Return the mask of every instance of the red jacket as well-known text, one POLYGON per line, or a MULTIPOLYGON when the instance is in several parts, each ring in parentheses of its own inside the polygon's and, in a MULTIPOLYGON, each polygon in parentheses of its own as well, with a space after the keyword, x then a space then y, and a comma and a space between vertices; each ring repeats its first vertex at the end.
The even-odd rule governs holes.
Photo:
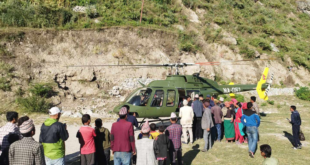
POLYGON ((125 120, 121 120, 118 122, 113 123, 111 130, 111 147, 112 151, 117 152, 135 152, 135 141, 133 128, 132 123, 125 120))

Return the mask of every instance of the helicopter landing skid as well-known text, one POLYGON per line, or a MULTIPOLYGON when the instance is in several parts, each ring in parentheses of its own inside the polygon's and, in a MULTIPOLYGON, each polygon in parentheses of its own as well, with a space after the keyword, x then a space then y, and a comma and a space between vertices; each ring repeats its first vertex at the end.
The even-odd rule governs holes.
MULTIPOLYGON (((162 122, 167 121, 171 119, 163 119, 157 118, 159 119, 152 120, 148 120, 148 122, 157 122, 160 121, 163 125, 164 123, 162 122)), ((144 119, 140 122, 138 122, 139 124, 139 126, 137 127, 141 128, 146 119, 149 119, 147 118, 142 118, 144 119)))

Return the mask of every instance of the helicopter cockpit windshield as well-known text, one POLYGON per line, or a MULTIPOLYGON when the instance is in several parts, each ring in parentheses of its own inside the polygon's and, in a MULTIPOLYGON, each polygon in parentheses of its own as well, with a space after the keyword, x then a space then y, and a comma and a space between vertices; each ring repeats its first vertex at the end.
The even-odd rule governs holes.
POLYGON ((147 104, 152 92, 152 89, 148 88, 145 88, 141 89, 134 93, 127 101, 127 103, 137 106, 146 106, 146 104, 147 104))

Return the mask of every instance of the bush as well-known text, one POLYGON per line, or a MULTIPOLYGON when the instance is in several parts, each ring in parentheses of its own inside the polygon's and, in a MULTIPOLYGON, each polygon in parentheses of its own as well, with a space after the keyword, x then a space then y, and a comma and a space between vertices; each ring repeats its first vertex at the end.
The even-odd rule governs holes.
POLYGON ((267 103, 263 103, 262 102, 261 107, 267 106, 267 103))
POLYGON ((244 96, 240 94, 235 94, 235 97, 238 102, 244 102, 244 96))
POLYGON ((0 62, 0 89, 3 91, 10 91, 11 89, 11 85, 10 83, 13 76, 14 76, 12 72, 14 71, 14 67, 13 67, 10 65, 6 63, 2 62, 0 62))
POLYGON ((270 45, 270 42, 264 39, 260 38, 255 38, 251 40, 250 43, 250 44, 254 46, 262 49, 263 50, 267 51, 271 51, 272 49, 270 45))
POLYGON ((180 46, 180 47, 182 51, 191 52, 195 52, 199 50, 200 49, 198 45, 197 43, 196 45, 196 41, 195 39, 197 34, 191 31, 192 32, 187 33, 179 32, 180 46))
POLYGON ((241 45, 243 46, 240 46, 240 54, 244 54, 247 58, 251 58, 250 59, 255 57, 255 51, 254 50, 249 48, 249 47, 245 45, 241 45))
POLYGON ((271 105, 274 105, 274 101, 270 100, 268 100, 267 103, 271 105))
POLYGON ((31 97, 24 98, 20 97, 16 99, 17 104, 25 111, 28 112, 37 112, 46 113, 52 106, 52 104, 46 100, 46 99, 39 96, 29 96, 31 97))
POLYGON ((220 25, 227 23, 226 22, 225 18, 221 17, 215 17, 214 22, 220 25))
POLYGON ((54 92, 53 87, 51 84, 39 83, 35 84, 33 84, 29 90, 30 92, 36 96, 39 96, 44 98, 48 98, 53 96, 57 94, 58 93, 54 92))
POLYGON ((305 100, 310 101, 310 89, 307 87, 300 87, 299 89, 295 91, 296 96, 300 99, 303 100, 305 100))

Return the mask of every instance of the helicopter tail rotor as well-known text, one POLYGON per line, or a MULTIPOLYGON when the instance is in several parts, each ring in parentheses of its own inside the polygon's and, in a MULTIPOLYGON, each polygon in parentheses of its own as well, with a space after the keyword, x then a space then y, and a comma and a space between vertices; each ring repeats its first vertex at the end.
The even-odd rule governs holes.
MULTIPOLYGON (((257 88, 256 89, 258 94, 260 98, 264 100, 268 100, 268 95, 267 95, 270 89, 270 84, 268 84, 268 87, 264 88, 263 87, 264 84, 265 86, 267 78, 269 70, 269 69, 267 66, 264 70, 264 71, 260 80, 257 84, 257 88)), ((273 79, 273 76, 272 77, 273 79)))

